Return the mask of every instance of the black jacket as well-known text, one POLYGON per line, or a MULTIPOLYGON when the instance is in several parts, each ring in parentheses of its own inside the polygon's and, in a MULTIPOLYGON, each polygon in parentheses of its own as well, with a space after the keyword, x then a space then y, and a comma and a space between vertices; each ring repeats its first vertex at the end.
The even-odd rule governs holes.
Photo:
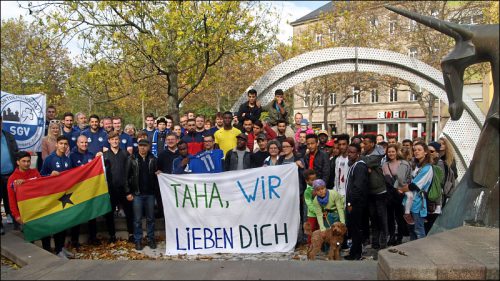
MULTIPOLYGON (((330 167, 329 158, 328 154, 321 150, 318 150, 315 156, 313 164, 313 170, 316 171, 317 177, 318 179, 322 179, 327 183, 328 183, 330 175, 330 167)), ((310 153, 309 153, 304 156, 305 169, 309 169, 310 167, 309 168, 310 153)))
POLYGON ((173 168, 173 160, 179 156, 179 153, 177 149, 175 152, 170 151, 167 147, 163 152, 161 152, 158 156, 157 162, 158 170, 161 170, 163 173, 172 174, 173 168))
POLYGON ((5 137, 11 160, 14 169, 15 169, 17 164, 16 163, 16 154, 18 151, 18 146, 16 141, 13 135, 6 131, 2 130, 3 137, 5 137))
POLYGON ((134 154, 130 156, 131 169, 130 170, 131 174, 129 178, 129 185, 130 193, 137 195, 153 195, 154 193, 159 187, 157 175, 155 173, 157 170, 157 161, 153 154, 149 153, 144 160, 147 164, 147 170, 142 170, 143 166, 140 164, 143 162, 142 157, 138 154, 134 154), (148 178, 146 183, 141 177, 142 173, 146 173, 148 178))
POLYGON ((367 201, 369 183, 368 176, 368 166, 362 161, 357 161, 351 169, 350 167, 347 178, 346 195, 346 204, 350 203, 353 208, 356 208, 360 206, 363 207, 366 205, 367 201))
POLYGON ((262 110, 262 107, 254 105, 254 107, 250 107, 248 101, 242 104, 241 104, 237 113, 237 117, 239 122, 240 127, 243 123, 244 118, 250 118, 254 122, 260 119, 261 114, 262 110), (243 116, 243 113, 245 113, 245 116, 243 116))
POLYGON ((103 153, 103 154, 106 171, 106 175, 109 189, 110 193, 126 195, 130 194, 129 182, 129 178, 131 166, 129 155, 127 151, 120 149, 115 155, 110 149, 103 153))

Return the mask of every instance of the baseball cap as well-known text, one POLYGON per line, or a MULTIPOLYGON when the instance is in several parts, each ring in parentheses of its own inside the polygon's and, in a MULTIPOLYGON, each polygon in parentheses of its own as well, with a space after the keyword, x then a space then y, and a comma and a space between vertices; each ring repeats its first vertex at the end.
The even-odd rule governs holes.
POLYGON ((300 123, 300 125, 308 125, 308 123, 309 123, 307 119, 302 119, 300 123))
POLYGON ((263 133, 259 133, 261 134, 258 134, 256 138, 257 140, 260 139, 266 139, 266 135, 263 133))
POLYGON ((138 141, 138 145, 148 145, 150 144, 148 140, 146 139, 142 139, 138 141))
POLYGON ((324 134, 328 136, 328 132, 325 130, 320 130, 318 133, 318 137, 320 134, 324 134))
POLYGON ((244 133, 242 133, 238 135, 237 134, 236 138, 241 138, 245 140, 246 142, 248 139, 248 138, 246 134, 244 133))
POLYGON ((334 145, 334 140, 333 139, 329 140, 328 142, 326 142, 325 146, 329 147, 333 147, 334 145))

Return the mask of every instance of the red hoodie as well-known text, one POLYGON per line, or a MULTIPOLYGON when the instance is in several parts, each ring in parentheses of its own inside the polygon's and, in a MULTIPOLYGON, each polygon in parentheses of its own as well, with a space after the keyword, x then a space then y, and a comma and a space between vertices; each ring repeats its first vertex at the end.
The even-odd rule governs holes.
POLYGON ((30 169, 24 172, 16 168, 15 170, 9 178, 7 184, 8 195, 11 212, 15 219, 20 217, 19 209, 17 205, 16 188, 22 188, 22 184, 16 187, 15 188, 13 184, 15 180, 21 179, 26 180, 34 178, 39 178, 41 176, 37 169, 30 169))

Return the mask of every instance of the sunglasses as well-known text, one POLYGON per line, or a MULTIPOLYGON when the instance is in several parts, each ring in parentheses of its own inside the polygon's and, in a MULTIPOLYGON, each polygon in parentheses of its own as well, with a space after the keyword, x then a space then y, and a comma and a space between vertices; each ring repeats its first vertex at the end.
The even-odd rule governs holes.
POLYGON ((49 124, 59 124, 62 122, 59 120, 53 119, 55 120, 51 120, 50 119, 49 124))

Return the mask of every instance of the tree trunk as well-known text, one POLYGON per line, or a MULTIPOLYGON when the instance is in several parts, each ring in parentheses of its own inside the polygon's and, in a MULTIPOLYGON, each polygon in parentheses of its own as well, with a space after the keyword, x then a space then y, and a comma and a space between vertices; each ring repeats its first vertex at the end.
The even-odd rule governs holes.
POLYGON ((432 137, 432 126, 433 112, 433 108, 435 100, 435 97, 431 94, 429 92, 429 96, 428 109, 426 113, 426 131, 425 142, 428 143, 431 141, 432 137))
POLYGON ((169 90, 167 102, 167 113, 171 115, 174 120, 175 124, 179 124, 179 106, 180 102, 179 99, 178 78, 178 74, 176 71, 172 71, 169 76, 170 80, 169 81, 169 90))

